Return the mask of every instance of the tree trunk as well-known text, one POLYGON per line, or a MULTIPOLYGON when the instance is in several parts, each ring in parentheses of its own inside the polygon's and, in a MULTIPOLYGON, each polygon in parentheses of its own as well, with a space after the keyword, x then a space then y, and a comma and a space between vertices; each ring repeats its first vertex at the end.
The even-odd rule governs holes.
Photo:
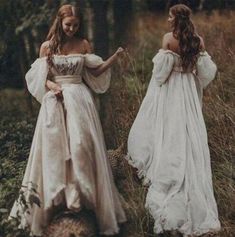
POLYGON ((33 113, 33 109, 32 98, 29 92, 28 91, 25 79, 25 75, 29 66, 29 64, 27 60, 27 56, 25 43, 24 36, 20 35, 22 36, 19 36, 18 45, 19 43, 19 61, 21 72, 21 76, 23 81, 25 96, 26 96, 27 104, 31 113, 32 115, 33 113))
POLYGON ((115 47, 120 46, 126 47, 124 46, 126 46, 128 42, 127 43, 130 33, 130 25, 132 22, 132 15, 133 17, 132 10, 132 0, 121 0, 123 1, 118 0, 114 0, 113 3, 114 23, 114 37, 115 47))
POLYGON ((92 0, 91 3, 92 8, 94 13, 94 47, 96 54, 97 54, 105 58, 109 55, 109 26, 107 17, 108 7, 108 1, 106 0, 102 0, 96 1, 98 0, 92 0))
MULTIPOLYGON (((108 0, 102 0, 98 1, 96 0, 91 0, 91 6, 93 10, 94 14, 93 22, 94 32, 93 36, 95 53, 106 59, 109 54, 109 26, 107 17, 108 9, 108 0)), ((108 93, 99 96, 100 102, 100 110, 99 112, 104 133, 105 139, 106 144, 109 149, 115 147, 114 131, 115 131, 113 123, 112 114, 112 105, 111 100, 110 93, 108 93)))
POLYGON ((31 32, 32 31, 28 31, 26 34, 27 42, 27 46, 28 62, 31 64, 37 57, 36 49, 35 46, 35 40, 31 32))

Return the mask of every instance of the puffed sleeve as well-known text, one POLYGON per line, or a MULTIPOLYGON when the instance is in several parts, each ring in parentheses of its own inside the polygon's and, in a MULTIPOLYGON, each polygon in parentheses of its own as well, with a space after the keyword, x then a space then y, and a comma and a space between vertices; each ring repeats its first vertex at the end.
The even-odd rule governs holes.
POLYGON ((173 68, 174 64, 174 56, 170 52, 166 50, 160 49, 158 53, 156 54, 152 60, 153 64, 154 64, 152 72, 152 79, 155 79, 157 85, 160 86, 167 80, 173 68))
POLYGON ((96 77, 97 76, 92 75, 89 69, 98 67, 100 65, 104 62, 101 57, 98 56, 94 54, 87 54, 86 53, 85 58, 83 73, 83 78, 85 81, 94 92, 99 93, 103 93, 107 91, 110 85, 111 75, 111 71, 112 70, 108 69, 100 75, 96 77))
POLYGON ((215 64, 211 59, 210 55, 205 51, 206 52, 201 52, 197 61, 196 66, 196 73, 200 81, 202 88, 204 88, 214 79, 216 74, 217 68, 215 64))
POLYGON ((48 66, 45 56, 44 58, 40 58, 36 59, 29 70, 26 74, 25 77, 27 85, 29 91, 37 100, 37 101, 41 103, 42 101, 43 96, 46 94, 47 90, 45 85, 48 73, 48 66))

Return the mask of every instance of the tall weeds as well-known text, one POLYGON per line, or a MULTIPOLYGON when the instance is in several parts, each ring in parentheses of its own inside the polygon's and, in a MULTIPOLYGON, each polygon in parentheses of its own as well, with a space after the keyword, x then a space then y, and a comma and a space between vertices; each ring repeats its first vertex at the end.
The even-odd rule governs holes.
MULTIPOLYGON (((218 66, 218 73, 216 78, 211 84, 205 92, 204 99, 203 111, 208 131, 209 144, 211 155, 211 159, 215 194, 219 210, 219 216, 222 223, 222 230, 218 233, 217 237, 227 237, 232 236, 235 232, 235 173, 234 169, 235 159, 235 132, 234 128, 235 122, 234 98, 235 86, 235 43, 234 39, 235 31, 235 12, 228 12, 221 14, 217 12, 213 12, 210 16, 202 13, 196 14, 193 19, 199 33, 204 39, 207 50, 218 66)), ((133 39, 127 53, 120 62, 119 66, 114 72, 114 82, 111 90, 112 100, 114 111, 117 144, 123 147, 123 153, 126 153, 126 144, 129 130, 135 118, 142 100, 145 94, 151 75, 152 65, 151 60, 161 45, 162 36, 169 31, 166 15, 145 14, 137 16, 133 26, 133 39)), ((136 179, 135 174, 131 168, 128 168, 127 186, 120 186, 121 192, 125 194, 126 205, 126 209, 131 221, 125 229, 132 230, 131 235, 129 233, 123 236, 152 236, 152 221, 150 216, 146 212, 144 205, 146 190, 136 179)))
MULTIPOLYGON (((129 220, 123 227, 120 236, 127 237, 153 237, 153 220, 144 207, 146 189, 136 177, 136 173, 124 160, 123 154, 126 154, 126 146, 129 130, 135 118, 146 91, 151 75, 152 65, 151 60, 160 47, 163 34, 168 31, 167 16, 145 13, 137 16, 132 28, 132 43, 128 48, 128 52, 114 69, 112 86, 110 91, 115 129, 115 140, 119 147, 117 151, 117 158, 120 162, 116 170, 122 173, 122 177, 115 180, 123 197, 123 203, 129 220)), ((235 13, 231 12, 221 15, 216 11, 211 15, 197 14, 193 17, 199 33, 203 37, 208 51, 212 56, 218 67, 217 77, 207 90, 204 99, 203 111, 207 127, 211 157, 215 195, 219 209, 219 216, 223 227, 217 237, 234 237, 235 229, 235 173, 234 169, 235 159, 235 133, 234 129, 235 121, 234 101, 235 83, 235 43, 234 39, 235 31, 235 13)), ((1 114, 0 129, 1 156, 0 173, 1 182, 0 187, 0 235, 9 237, 16 236, 28 236, 21 233, 13 235, 17 232, 5 223, 5 218, 9 215, 5 212, 10 209, 19 189, 26 163, 37 115, 31 116, 24 101, 24 96, 22 92, 7 90, 0 93, 0 110, 1 114)))

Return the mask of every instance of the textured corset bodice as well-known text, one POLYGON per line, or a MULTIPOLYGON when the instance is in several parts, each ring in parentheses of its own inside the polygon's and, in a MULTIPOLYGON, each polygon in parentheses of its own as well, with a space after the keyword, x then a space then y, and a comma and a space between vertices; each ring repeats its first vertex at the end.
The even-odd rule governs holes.
POLYGON ((50 72, 52 76, 52 80, 59 84, 78 84, 82 82, 82 76, 81 76, 84 64, 84 59, 83 55, 80 55, 76 54, 74 55, 54 55, 53 60, 53 67, 50 68, 50 72))
POLYGON ((47 79, 58 82, 57 81, 58 78, 60 84, 71 84, 72 87, 75 84, 80 84, 83 80, 88 86, 88 87, 96 93, 103 93, 109 88, 111 75, 110 68, 103 73, 95 77, 91 72, 91 68, 96 68, 104 62, 101 57, 94 54, 71 54, 69 55, 54 55, 52 59, 53 67, 49 66, 47 59, 47 57, 38 58, 31 66, 30 70, 26 73, 26 80, 28 89, 33 96, 41 103, 43 99, 43 97, 48 91, 45 85, 47 79))
POLYGON ((82 55, 75 54, 73 55, 66 55, 68 56, 62 55, 54 55, 53 60, 53 66, 51 69, 51 74, 55 76, 70 75, 81 75, 84 63, 84 56, 82 55))

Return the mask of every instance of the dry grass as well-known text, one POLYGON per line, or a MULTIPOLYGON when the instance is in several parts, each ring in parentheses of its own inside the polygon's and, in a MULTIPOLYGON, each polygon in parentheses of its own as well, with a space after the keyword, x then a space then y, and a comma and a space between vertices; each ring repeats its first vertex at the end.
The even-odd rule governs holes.
MULTIPOLYGON (((235 43, 234 39, 235 31, 235 12, 228 12, 221 14, 215 12, 209 16, 202 13, 194 15, 194 22, 200 35, 204 38, 207 50, 212 56, 218 67, 218 74, 216 79, 209 87, 204 98, 204 106, 203 108, 205 120, 207 125, 212 164, 214 187, 215 194, 219 210, 219 215, 222 225, 222 230, 215 236, 222 237, 227 237, 234 236, 235 230, 235 175, 233 167, 235 156, 235 133, 234 129, 235 121, 234 101, 235 83, 235 43)), ((115 71, 115 79, 111 90, 114 118, 114 123, 117 135, 116 140, 118 145, 123 147, 122 151, 126 153, 126 143, 128 134, 146 90, 151 74, 152 65, 151 60, 153 56, 161 46, 161 41, 163 34, 169 30, 166 22, 167 16, 162 15, 144 14, 137 17, 133 27, 133 33, 134 37, 130 41, 129 53, 124 57, 119 66, 115 71)), ((122 236, 153 236, 152 231, 152 221, 150 216, 146 212, 144 205, 146 190, 137 180, 132 169, 126 165, 125 172, 128 176, 125 181, 120 181, 119 186, 125 198, 125 207, 128 215, 129 221, 125 228, 125 232, 122 236)))
MULTIPOLYGON (((114 155, 115 158, 113 166, 117 167, 114 171, 114 175, 119 189, 123 196, 123 202, 128 218, 128 223, 123 226, 120 236, 127 237, 148 237, 155 236, 152 231, 153 227, 153 220, 144 208, 146 189, 136 177, 136 172, 127 163, 123 163, 123 156, 126 152, 126 144, 129 131, 146 91, 151 74, 152 65, 151 60, 155 53, 161 46, 161 40, 164 33, 168 31, 168 27, 166 22, 167 16, 163 15, 144 14, 138 16, 133 24, 133 37, 130 42, 129 52, 115 69, 112 87, 110 92, 113 111, 113 122, 115 130, 115 141, 119 148, 114 155)), ((200 34, 204 37, 207 49, 212 56, 218 67, 218 74, 216 79, 209 87, 204 99, 204 105, 203 109, 208 131, 209 143, 211 154, 213 177, 215 194, 219 209, 219 216, 223 227, 216 237, 233 237, 235 232, 235 174, 234 170, 235 144, 234 142, 235 138, 234 123, 235 119, 234 102, 235 82, 235 42, 234 38, 235 32, 235 13, 232 12, 220 15, 216 12, 210 16, 199 14, 194 16, 194 21, 200 34)), ((8 112, 14 120, 18 117, 31 117, 27 113, 27 104, 23 105, 24 102, 22 92, 16 93, 15 98, 10 99, 13 94, 13 91, 6 91, 1 96, 1 112, 8 112), (4 103, 6 97, 8 102, 4 103)), ((15 168, 11 162, 16 162, 21 155, 15 152, 10 159, 6 159, 4 164, 11 176, 16 176, 13 180, 5 180, 6 191, 1 193, 0 201, 5 203, 7 199, 13 199, 13 195, 12 186, 8 184, 12 182, 15 189, 18 185, 20 175, 16 175, 15 168)), ((14 132, 19 131, 18 125, 22 130, 22 136, 16 144, 26 144, 30 145, 31 139, 33 132, 32 128, 36 118, 36 114, 30 124, 31 127, 27 130, 25 124, 28 120, 23 123, 19 123, 12 131, 14 132)), ((29 146, 23 149, 22 154, 26 154, 26 149, 28 153, 29 146)), ((16 167, 23 172, 23 165, 16 167)), ((7 127, 4 121, 2 127, 7 127)), ((11 139, 15 141, 15 136, 11 139)))

